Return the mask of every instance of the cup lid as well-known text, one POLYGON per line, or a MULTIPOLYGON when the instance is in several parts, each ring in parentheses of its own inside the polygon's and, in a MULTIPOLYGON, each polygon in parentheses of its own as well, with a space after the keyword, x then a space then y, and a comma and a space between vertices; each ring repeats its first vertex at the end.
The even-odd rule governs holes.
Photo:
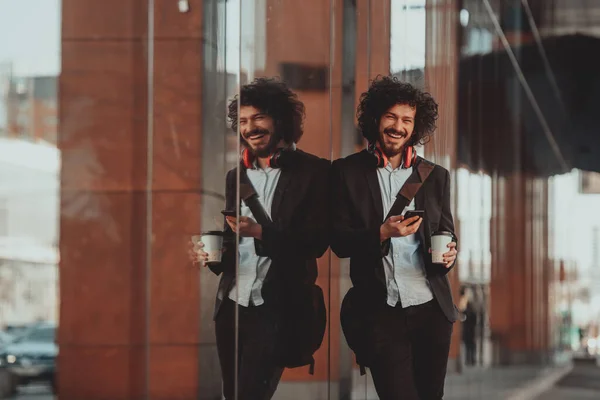
POLYGON ((448 231, 437 231, 432 234, 432 236, 447 236, 454 237, 454 234, 448 231))
POLYGON ((217 236, 222 236, 225 234, 221 231, 218 231, 214 230, 212 231, 205 231, 201 233, 202 236, 206 236, 210 235, 217 236))

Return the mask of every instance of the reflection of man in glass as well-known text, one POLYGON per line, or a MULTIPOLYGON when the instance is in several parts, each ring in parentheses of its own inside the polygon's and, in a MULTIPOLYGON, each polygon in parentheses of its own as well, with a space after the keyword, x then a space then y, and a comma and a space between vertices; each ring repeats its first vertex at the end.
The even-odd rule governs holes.
POLYGON ((350 273, 353 285, 344 300, 341 316, 344 333, 361 366, 370 368, 377 392, 382 400, 397 399, 417 399, 426 400, 442 398, 453 322, 457 319, 447 275, 457 255, 454 241, 441 248, 441 263, 434 264, 430 253, 432 233, 443 230, 446 237, 454 237, 453 220, 450 209, 450 178, 447 170, 416 156, 413 146, 425 143, 434 132, 438 106, 430 95, 394 78, 384 77, 374 81, 367 92, 362 95, 358 110, 358 125, 369 144, 369 149, 332 163, 332 199, 335 205, 332 209, 332 250, 340 257, 350 257, 350 273), (416 216, 403 217, 409 211, 416 216))
MULTIPOLYGON (((241 88, 240 96, 229 103, 228 118, 234 131, 239 130, 244 150, 240 167, 258 194, 259 202, 271 221, 259 223, 246 203, 242 200, 238 216, 227 216, 225 233, 226 247, 222 263, 209 266, 213 272, 221 275, 215 310, 216 339, 222 372, 225 399, 234 399, 235 365, 235 307, 239 308, 238 376, 238 399, 262 400, 271 398, 278 384, 284 366, 297 366, 313 364, 312 354, 319 346, 323 336, 318 327, 324 328, 324 305, 319 289, 314 285, 317 275, 317 260, 328 247, 327 199, 330 162, 295 148, 303 133, 304 106, 283 82, 271 79, 260 78, 241 88), (236 281, 235 244, 235 232, 239 233, 239 269, 236 281), (323 316, 318 323, 314 323, 316 314, 323 316), (315 299, 321 310, 312 309, 315 299)), ((226 176, 226 209, 235 211, 237 170, 233 169, 226 176)), ((193 252, 203 266, 207 255, 200 246, 193 252)))

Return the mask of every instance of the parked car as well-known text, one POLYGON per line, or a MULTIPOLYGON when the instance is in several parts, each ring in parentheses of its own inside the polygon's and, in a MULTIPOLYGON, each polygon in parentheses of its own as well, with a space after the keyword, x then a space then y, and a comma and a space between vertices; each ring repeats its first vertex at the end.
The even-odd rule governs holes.
POLYGON ((1 352, 2 348, 12 342, 15 338, 10 334, 3 331, 0 331, 0 350, 1 352))
POLYGON ((19 385, 25 385, 31 382, 40 381, 47 381, 55 388, 55 381, 56 357, 58 352, 58 348, 55 342, 56 326, 52 324, 42 323, 33 326, 20 336, 5 346, 0 351, 0 368, 7 370, 13 379, 10 380, 13 382, 12 392, 15 393, 19 385))
POLYGON ((17 338, 30 330, 34 325, 35 324, 30 323, 29 324, 9 325, 7 325, 4 331, 7 335, 8 334, 14 338, 17 338))

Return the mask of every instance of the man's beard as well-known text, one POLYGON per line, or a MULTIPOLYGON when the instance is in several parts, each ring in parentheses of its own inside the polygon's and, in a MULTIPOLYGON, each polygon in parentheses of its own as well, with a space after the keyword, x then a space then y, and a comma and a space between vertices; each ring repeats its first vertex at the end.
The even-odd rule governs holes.
POLYGON ((245 134, 242 140, 243 140, 245 145, 254 156, 261 158, 265 158, 272 154, 276 149, 280 140, 275 133, 271 133, 265 129, 260 129, 258 128, 245 134), (246 138, 256 134, 263 134, 267 135, 270 134, 269 142, 263 147, 255 149, 247 142, 246 138))
POLYGON ((403 149, 407 143, 400 145, 392 144, 394 145, 386 145, 384 138, 389 133, 394 134, 398 134, 404 137, 408 136, 406 132, 398 131, 391 127, 385 129, 383 134, 379 141, 380 146, 384 154, 389 158, 393 157, 401 153, 403 149))

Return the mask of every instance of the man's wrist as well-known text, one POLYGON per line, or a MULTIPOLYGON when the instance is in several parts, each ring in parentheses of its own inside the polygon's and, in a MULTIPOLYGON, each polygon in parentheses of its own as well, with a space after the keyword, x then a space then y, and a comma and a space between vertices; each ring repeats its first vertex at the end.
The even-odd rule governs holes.
POLYGON ((262 229, 262 225, 258 224, 255 224, 253 228, 252 237, 256 238, 254 239, 262 240, 262 233, 263 233, 262 229))
POLYGON ((380 228, 379 233, 380 231, 380 242, 383 242, 389 238, 386 233, 383 224, 380 228))

